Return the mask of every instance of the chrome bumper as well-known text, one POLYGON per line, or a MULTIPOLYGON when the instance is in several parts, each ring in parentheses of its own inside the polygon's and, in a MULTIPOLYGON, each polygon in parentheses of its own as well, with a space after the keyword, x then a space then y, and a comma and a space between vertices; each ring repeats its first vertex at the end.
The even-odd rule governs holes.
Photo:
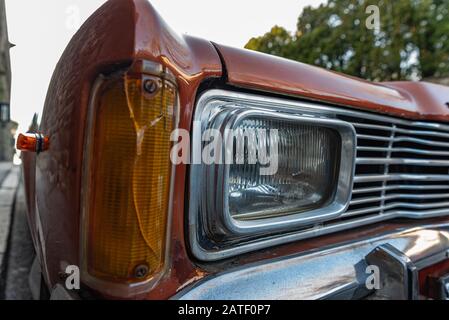
POLYGON ((232 270, 206 278, 195 285, 182 291, 175 297, 176 299, 209 300, 221 299, 228 300, 249 300, 298 299, 360 299, 368 296, 381 299, 418 299, 418 271, 424 268, 449 259, 449 224, 439 224, 407 229, 326 249, 259 263, 232 270), (379 266, 380 289, 369 289, 366 284, 368 278, 371 274, 366 271, 369 265, 379 266))

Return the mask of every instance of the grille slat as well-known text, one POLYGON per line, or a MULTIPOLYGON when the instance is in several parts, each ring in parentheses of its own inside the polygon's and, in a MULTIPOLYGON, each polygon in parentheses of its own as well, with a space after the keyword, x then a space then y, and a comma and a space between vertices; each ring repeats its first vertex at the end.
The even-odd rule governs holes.
MULTIPOLYGON (((355 210, 350 210, 345 213, 340 217, 346 217, 364 214, 381 210, 385 211, 397 208, 416 209, 427 209, 436 208, 449 207, 449 202, 440 202, 432 203, 418 204, 406 202, 394 202, 396 203, 391 203, 387 205, 376 207, 371 207, 363 209, 355 210)), ((402 211, 405 212, 407 211, 402 211)))
POLYGON ((449 166, 449 160, 443 160, 423 159, 401 158, 372 158, 366 157, 368 158, 357 158, 355 163, 362 165, 372 165, 397 164, 404 165, 425 166, 449 166))
POLYGON ((352 200, 349 205, 356 205, 373 202, 378 202, 383 200, 406 199, 439 199, 444 198, 448 199, 449 197, 449 193, 443 193, 439 194, 391 194, 387 196, 359 198, 360 199, 352 200))
POLYGON ((388 174, 384 175, 359 175, 354 177, 354 183, 367 182, 374 182, 395 181, 401 181, 405 180, 416 181, 449 181, 449 175, 440 175, 418 174, 388 174))
POLYGON ((357 136, 356 174, 354 178, 352 197, 350 204, 346 212, 339 218, 346 223, 354 223, 379 219, 383 220, 400 216, 407 217, 431 216, 445 214, 449 214, 449 126, 437 123, 411 121, 389 117, 372 115, 356 112, 352 115, 345 113, 336 117, 354 124, 357 136))
POLYGON ((353 195, 359 194, 368 193, 378 192, 383 190, 387 191, 394 190, 442 190, 448 190, 449 192, 449 185, 392 185, 394 186, 378 187, 364 188, 354 189, 352 193, 353 193, 353 195))
MULTIPOLYGON (((434 141, 424 139, 405 136, 400 136, 393 139, 392 139, 394 143, 403 142, 408 142, 420 144, 424 145, 442 147, 449 148, 449 143, 444 142, 434 141)), ((373 135, 360 134, 358 135, 357 135, 359 139, 381 141, 390 141, 389 137, 373 135)))
MULTIPOLYGON (((374 130, 381 131, 393 131, 396 133, 402 133, 410 135, 426 136, 431 137, 440 137, 449 139, 449 133, 440 132, 436 131, 418 130, 413 130, 401 128, 397 128, 393 129, 392 127, 380 125, 367 124, 354 122, 353 125, 357 128, 361 128, 374 130)), ((414 125, 409 125, 412 126, 414 125)))
POLYGON ((384 152, 390 152, 395 153, 399 152, 404 153, 411 153, 427 155, 445 156, 449 156, 449 151, 429 150, 424 150, 416 148, 403 148, 373 147, 358 146, 357 149, 359 151, 363 151, 384 152))

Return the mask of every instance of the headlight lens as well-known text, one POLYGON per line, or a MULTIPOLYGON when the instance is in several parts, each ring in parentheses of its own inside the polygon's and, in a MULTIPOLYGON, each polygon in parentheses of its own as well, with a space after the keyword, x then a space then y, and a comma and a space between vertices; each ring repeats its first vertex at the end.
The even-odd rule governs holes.
POLYGON ((273 243, 291 242, 301 230, 339 217, 348 207, 351 195, 355 163, 356 136, 354 128, 350 123, 336 119, 334 115, 309 104, 290 103, 279 100, 215 90, 201 95, 196 108, 192 136, 192 162, 190 174, 189 229, 191 247, 195 256, 201 260, 216 260, 265 247, 273 243), (210 153, 210 139, 204 139, 211 131, 220 132, 212 140, 222 140, 221 147, 210 153), (199 161, 204 154, 207 149, 206 159, 213 158, 219 161, 214 163, 199 161))
MULTIPOLYGON (((248 158, 250 153, 248 149, 254 147, 247 142, 244 151, 245 158, 243 164, 231 164, 229 170, 228 189, 229 213, 235 220, 252 220, 298 213, 319 208, 329 204, 334 195, 339 165, 341 145, 341 139, 338 131, 324 127, 320 127, 281 120, 261 120, 254 117, 243 120, 238 129, 243 130, 254 130, 258 145, 269 150, 270 134, 258 135, 260 129, 270 132, 276 130, 278 134, 278 151, 277 172, 271 175, 260 175, 260 163, 251 164, 248 158)), ((234 159, 238 157, 234 154, 234 159)))

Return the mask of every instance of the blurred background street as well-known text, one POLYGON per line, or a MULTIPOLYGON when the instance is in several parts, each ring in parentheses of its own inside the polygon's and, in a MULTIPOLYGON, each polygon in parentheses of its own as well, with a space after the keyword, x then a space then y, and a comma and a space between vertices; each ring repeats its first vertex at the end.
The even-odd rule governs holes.
POLYGON ((28 300, 32 298, 28 282, 28 278, 35 254, 32 241, 28 227, 26 212, 26 205, 23 184, 20 182, 17 188, 10 228, 9 247, 5 261, 5 273, 4 278, 5 282, 4 291, 4 298, 10 300, 28 300))
POLYGON ((34 250, 30 239, 26 217, 26 209, 24 198, 23 188, 20 184, 20 167, 13 164, 15 152, 14 139, 18 125, 11 117, 10 103, 12 75, 10 57, 10 50, 14 45, 10 43, 8 35, 5 1, 1 0, 0 5, 0 299, 30 299, 31 297, 28 287, 28 277, 29 269, 34 258, 34 250))
POLYGON ((0 299, 9 299, 14 300, 27 299, 31 299, 31 295, 28 284, 28 276, 34 256, 34 249, 29 234, 26 216, 26 205, 24 199, 23 185, 20 182, 20 167, 13 166, 11 162, 0 162, 0 299))

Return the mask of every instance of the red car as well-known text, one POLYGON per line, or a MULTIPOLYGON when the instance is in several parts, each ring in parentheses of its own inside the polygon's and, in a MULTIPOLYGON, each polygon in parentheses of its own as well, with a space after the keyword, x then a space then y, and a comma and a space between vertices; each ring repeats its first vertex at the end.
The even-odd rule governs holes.
MULTIPOLYGON (((30 227, 38 259, 30 277, 35 284, 40 282, 52 298, 174 299, 389 299, 449 298, 449 87, 422 82, 373 83, 292 61, 173 33, 147 0, 110 0, 88 19, 69 44, 57 66, 50 85, 39 131, 20 136, 18 149, 33 151, 22 155, 30 227), (225 141, 235 141, 229 130, 244 130, 255 127, 257 134, 243 145, 243 161, 206 163, 203 153, 208 132, 223 133, 225 141), (267 162, 248 163, 252 140, 254 146, 268 146, 270 157, 275 144, 278 154, 273 173, 263 174, 267 162), (66 287, 67 266, 80 267, 81 285, 78 291, 66 287)), ((234 157, 239 148, 225 144, 208 155, 214 158, 224 154, 234 157)))

